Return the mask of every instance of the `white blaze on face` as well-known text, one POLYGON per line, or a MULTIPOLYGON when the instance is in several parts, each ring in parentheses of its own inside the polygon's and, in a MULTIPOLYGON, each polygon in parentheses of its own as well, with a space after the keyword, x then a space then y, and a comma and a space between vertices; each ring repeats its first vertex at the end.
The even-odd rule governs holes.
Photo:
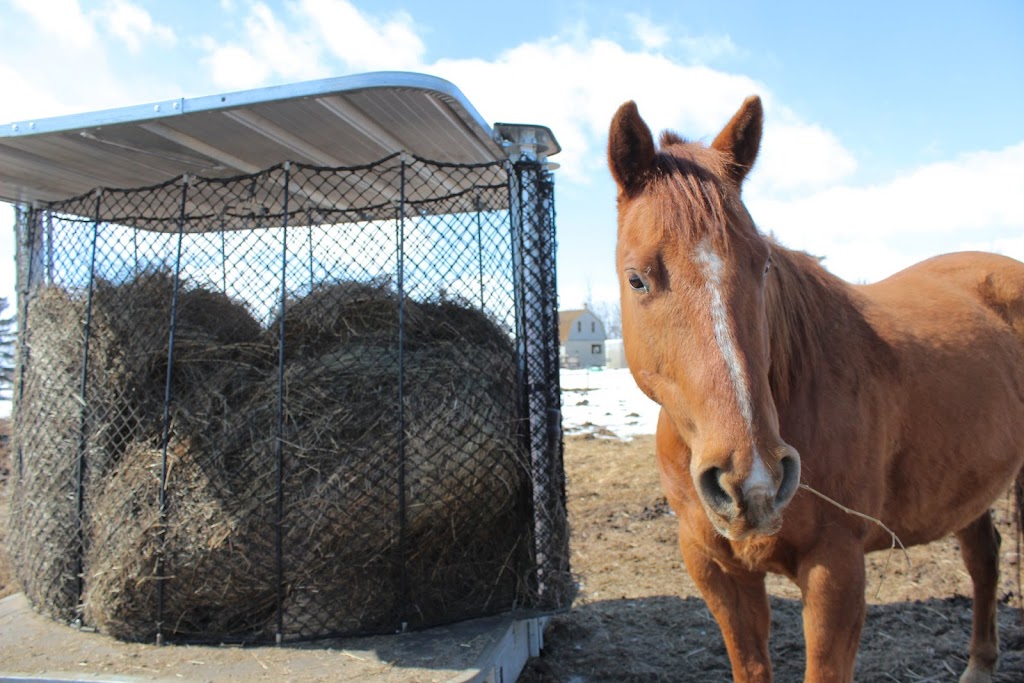
POLYGON ((725 361, 741 413, 745 420, 748 432, 752 432, 752 411, 746 373, 741 361, 721 290, 721 283, 724 263, 711 247, 708 241, 704 239, 697 248, 696 258, 705 279, 705 286, 710 298, 709 308, 712 319, 714 337, 725 361))
MULTIPOLYGON (((700 268, 705 279, 705 288, 710 296, 709 308, 711 316, 715 341, 724 359, 734 391, 740 412, 745 421, 748 433, 753 434, 753 415, 747 374, 742 363, 723 297, 721 285, 724 263, 706 239, 699 244, 696 254, 696 261, 700 268)), ((760 454, 755 451, 751 473, 743 484, 744 494, 754 488, 771 488, 771 476, 760 454)))

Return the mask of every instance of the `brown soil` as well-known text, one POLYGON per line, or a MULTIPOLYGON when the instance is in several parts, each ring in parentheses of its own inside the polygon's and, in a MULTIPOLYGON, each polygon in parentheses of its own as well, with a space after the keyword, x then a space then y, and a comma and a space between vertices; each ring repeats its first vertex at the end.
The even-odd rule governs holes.
MULTIPOLYGON (((718 628, 685 571, 676 544, 676 521, 662 496, 655 463, 653 437, 642 437, 629 442, 579 437, 567 440, 565 455, 574 572, 578 575, 580 594, 571 612, 554 617, 546 631, 543 655, 530 661, 520 680, 525 683, 590 683, 602 681, 731 681, 728 659, 718 628)), ((877 553, 868 557, 868 618, 861 641, 856 677, 858 681, 955 681, 966 665, 970 623, 970 583, 954 540, 948 540, 910 549, 911 567, 900 551, 877 553)), ((1010 522, 1010 497, 1000 500, 994 513, 1003 539, 1000 618, 1001 658, 996 682, 1024 681, 1024 633, 1019 612, 1016 530, 1010 522)), ((772 654, 776 682, 802 681, 804 653, 798 589, 783 578, 769 577, 772 600, 772 654)))

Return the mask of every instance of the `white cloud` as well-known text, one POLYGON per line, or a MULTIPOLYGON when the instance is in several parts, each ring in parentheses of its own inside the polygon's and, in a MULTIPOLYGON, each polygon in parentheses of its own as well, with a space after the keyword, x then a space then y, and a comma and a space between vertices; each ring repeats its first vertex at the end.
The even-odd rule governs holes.
POLYGON ((344 0, 302 0, 289 6, 290 14, 279 18, 267 4, 255 3, 247 7, 243 34, 233 41, 224 43, 208 36, 201 43, 207 53, 203 60, 210 70, 215 85, 226 88, 249 88, 267 84, 270 80, 293 81, 324 77, 332 73, 395 69, 423 70, 421 59, 425 46, 416 34, 410 16, 401 12, 386 20, 378 20, 362 12, 344 0), (340 69, 330 64, 331 60, 342 62, 340 69))
POLYGON ((818 189, 848 176, 856 167, 856 161, 835 136, 820 126, 808 125, 775 101, 766 87, 750 78, 701 66, 682 65, 668 57, 641 51, 630 51, 616 43, 598 39, 569 43, 553 39, 519 46, 500 55, 494 63, 477 60, 443 60, 432 65, 430 69, 458 84, 485 117, 497 111, 504 121, 542 122, 553 130, 563 149, 557 160, 562 165, 561 177, 581 183, 603 168, 608 125, 618 105, 631 98, 655 134, 668 127, 690 138, 708 141, 721 129, 749 94, 762 93, 768 110, 764 145, 753 181, 758 191, 773 192, 818 189))
POLYGON ((715 71, 705 67, 683 66, 666 57, 645 52, 632 52, 617 44, 600 38, 572 44, 553 39, 521 45, 501 54, 495 62, 476 60, 443 60, 431 65, 431 70, 457 84, 485 117, 500 115, 504 121, 538 122, 551 127, 563 149, 557 160, 562 165, 561 176, 582 183, 594 172, 604 173, 604 152, 609 123, 618 105, 633 98, 656 135, 661 128, 675 128, 683 132, 710 131, 723 125, 747 95, 762 88, 750 78, 715 71))
POLYGON ((968 250, 988 251, 1011 256, 1019 260, 1024 261, 1024 237, 1018 230, 1016 235, 1010 236, 998 237, 985 240, 968 240, 960 244, 959 249, 968 250))
POLYGON ((30 14, 29 19, 17 12, 8 12, 3 18, 8 35, 23 34, 27 38, 0 66, 0 81, 7 91, 18 95, 0 101, 0 121, 35 119, 134 104, 170 96, 178 89, 166 80, 166 75, 145 71, 131 75, 135 63, 128 65, 118 50, 125 41, 137 40, 148 31, 148 40, 162 40, 168 38, 167 29, 150 22, 149 29, 137 13, 122 14, 120 9, 132 7, 122 0, 104 5, 102 10, 83 12, 76 0, 11 0, 16 7, 30 14), (136 25, 139 31, 132 35, 128 28, 136 25), (121 31, 116 41, 110 38, 121 31))
POLYGON ((271 65, 274 72, 286 79, 306 79, 325 75, 325 68, 320 61, 320 49, 313 36, 304 30, 289 30, 273 13, 266 5, 256 4, 245 24, 249 43, 256 47, 255 51, 263 61, 271 65))
POLYGON ((739 50, 729 35, 701 35, 697 36, 687 35, 673 35, 679 32, 669 25, 656 23, 647 16, 629 13, 626 19, 634 37, 638 40, 645 51, 659 51, 672 46, 680 48, 690 63, 708 63, 726 57, 738 54, 739 50))
MULTIPOLYGON (((24 120, 62 113, 66 113, 66 107, 55 93, 53 88, 9 65, 0 62, 0 80, 6 93, 17 93, 16 97, 0 97, 0 123, 24 120)), ((5 225, 0 221, 0 227, 5 225)))
POLYGON ((971 153, 953 160, 924 165, 885 184, 870 186, 837 185, 799 198, 787 199, 759 196, 748 200, 749 209, 761 228, 775 232, 787 245, 828 256, 830 269, 848 279, 873 281, 930 254, 978 247, 997 250, 1024 259, 1024 243, 1017 237, 1024 229, 1024 142, 1000 150, 971 153))
POLYGON ((679 38, 676 42, 684 49, 691 59, 700 62, 710 62, 737 54, 741 52, 728 35, 720 36, 686 36, 679 38))
POLYGON ((144 41, 155 41, 164 45, 174 45, 177 37, 171 28, 154 22, 150 14, 143 8, 126 0, 115 0, 98 12, 98 16, 105 22, 107 30, 123 42, 130 52, 137 53, 141 50, 144 41))
MULTIPOLYGON (((822 257, 824 266, 831 272, 850 282, 861 284, 878 281, 936 253, 930 245, 919 244, 917 249, 897 248, 891 241, 881 237, 874 236, 861 239, 834 239, 825 234, 817 235, 799 243, 788 241, 785 231, 780 237, 785 245, 822 257)), ((954 249, 945 249, 941 251, 951 251, 954 249)))
POLYGON ((209 51, 203 61, 210 69, 210 78, 218 86, 231 89, 242 89, 258 87, 266 82, 271 72, 270 66, 247 49, 237 45, 228 45, 220 46, 204 40, 203 43, 209 51))
POLYGON ((222 44, 210 37, 205 37, 200 43, 208 53, 202 60, 210 69, 212 80, 217 86, 230 89, 252 88, 264 85, 274 77, 284 81, 306 80, 326 76, 328 71, 321 58, 321 49, 314 32, 300 28, 293 31, 281 21, 268 6, 262 3, 255 3, 249 7, 249 12, 244 21, 244 33, 239 41, 222 44))
MULTIPOLYGON (((96 34, 91 22, 82 11, 77 0, 12 0, 12 5, 29 14, 43 32, 56 38, 62 48, 70 47, 79 49, 89 47, 96 43, 96 34)), ((9 16, 4 20, 12 20, 9 16)))
POLYGON ((829 186, 851 175, 857 168, 856 160, 833 134, 819 126, 795 122, 774 123, 769 109, 758 160, 751 178, 750 193, 759 192, 773 193, 815 189, 829 186))
POLYGON ((309 19, 319 32, 321 40, 332 55, 342 61, 352 71, 417 69, 421 67, 425 47, 423 42, 417 34, 410 15, 404 12, 396 13, 384 21, 361 11, 345 0, 302 0, 299 4, 300 11, 309 19))
POLYGON ((884 185, 868 186, 836 186, 794 201, 764 201, 761 208, 768 212, 772 221, 794 223, 808 230, 818 230, 822 217, 829 216, 828 232, 836 237, 883 236, 898 233, 932 234, 968 230, 975 226, 1011 227, 1024 226, 1024 145, 1020 143, 995 152, 979 152, 965 155, 956 160, 925 165, 884 185))
POLYGON ((654 24, 650 19, 644 16, 633 14, 627 14, 627 20, 631 27, 635 36, 639 39, 644 48, 650 50, 655 50, 664 47, 670 40, 667 27, 654 24))

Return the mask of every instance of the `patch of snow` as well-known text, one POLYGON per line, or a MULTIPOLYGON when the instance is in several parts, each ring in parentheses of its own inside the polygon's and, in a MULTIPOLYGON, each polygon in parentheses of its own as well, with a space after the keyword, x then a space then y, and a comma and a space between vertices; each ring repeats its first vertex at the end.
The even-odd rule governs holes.
POLYGON ((649 399, 636 385, 628 369, 589 368, 585 369, 562 369, 560 373, 563 430, 566 436, 591 433, 599 437, 628 440, 637 435, 655 434, 660 406, 649 399))

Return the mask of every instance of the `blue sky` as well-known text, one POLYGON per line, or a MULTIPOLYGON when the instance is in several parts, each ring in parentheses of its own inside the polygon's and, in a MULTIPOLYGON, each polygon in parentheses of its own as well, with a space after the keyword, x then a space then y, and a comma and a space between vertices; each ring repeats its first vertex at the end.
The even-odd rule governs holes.
MULTIPOLYGON (((670 127, 693 139, 710 139, 749 93, 759 93, 765 101, 767 121, 762 155, 745 191, 748 207, 762 229, 774 232, 785 244, 821 255, 834 272, 853 281, 873 281, 928 255, 967 248, 996 250, 1024 259, 1024 4, 1015 0, 973 2, 733 2, 528 0, 514 3, 441 3, 436 0, 333 0, 169 2, 130 0, 0 0, 0 123, 377 70, 416 70, 452 80, 488 121, 543 123, 551 128, 563 147, 556 178, 561 306, 614 300, 617 294, 613 260, 615 233, 614 190, 603 160, 607 124, 620 102, 634 98, 654 131, 670 127)), ((0 228, 0 297, 13 292, 13 241, 10 229, 0 228)), ((0 224, 12 222, 10 210, 0 207, 0 224)))

